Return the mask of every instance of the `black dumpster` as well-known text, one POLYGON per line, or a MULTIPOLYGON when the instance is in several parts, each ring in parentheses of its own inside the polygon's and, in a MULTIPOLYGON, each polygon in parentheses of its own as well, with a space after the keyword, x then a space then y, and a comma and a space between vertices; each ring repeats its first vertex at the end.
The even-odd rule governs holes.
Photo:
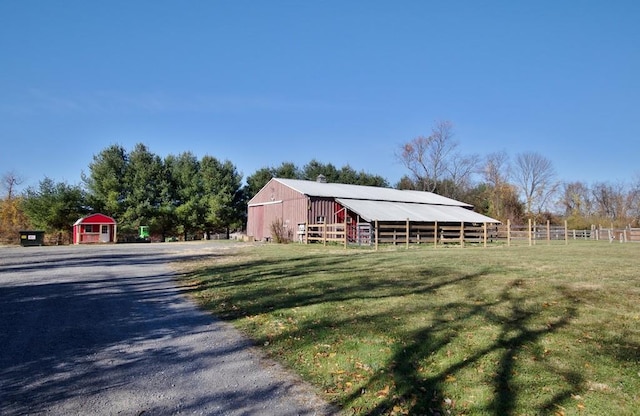
POLYGON ((20 243, 22 247, 31 246, 40 246, 44 245, 44 237, 45 231, 20 231, 20 243))

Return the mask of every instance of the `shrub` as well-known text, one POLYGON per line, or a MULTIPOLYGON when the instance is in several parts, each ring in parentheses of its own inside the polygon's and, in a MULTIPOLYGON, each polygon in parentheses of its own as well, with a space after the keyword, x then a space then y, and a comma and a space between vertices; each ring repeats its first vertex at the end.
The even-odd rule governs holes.
POLYGON ((293 235, 292 230, 287 227, 283 222, 282 219, 276 219, 271 225, 271 233, 273 241, 280 244, 286 244, 291 242, 293 235))

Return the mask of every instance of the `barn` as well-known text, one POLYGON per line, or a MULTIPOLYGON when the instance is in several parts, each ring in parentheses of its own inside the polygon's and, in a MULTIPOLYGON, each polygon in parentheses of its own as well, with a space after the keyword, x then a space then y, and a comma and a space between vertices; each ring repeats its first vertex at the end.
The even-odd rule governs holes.
POLYGON ((247 235, 257 240, 268 240, 272 238, 274 227, 280 227, 291 239, 303 242, 330 241, 365 244, 390 243, 431 243, 476 241, 487 238, 487 227, 500 222, 473 211, 471 205, 429 192, 414 191, 326 182, 322 176, 315 181, 273 178, 249 201, 248 212, 247 235))
POLYGON ((73 226, 73 244, 98 243, 112 243, 117 241, 116 237, 117 226, 116 221, 112 218, 103 214, 97 213, 82 218, 75 222, 73 226))

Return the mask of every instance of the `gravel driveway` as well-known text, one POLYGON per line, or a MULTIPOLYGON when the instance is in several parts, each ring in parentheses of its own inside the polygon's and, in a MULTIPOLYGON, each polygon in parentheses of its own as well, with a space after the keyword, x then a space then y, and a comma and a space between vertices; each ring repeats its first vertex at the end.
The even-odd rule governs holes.
POLYGON ((181 258, 195 258, 218 253, 229 246, 223 243, 181 243, 51 247, 0 247, 0 415, 42 414, 59 415, 163 415, 186 414, 227 415, 321 415, 332 413, 332 409, 314 395, 309 387, 263 356, 233 328, 199 309, 179 292, 174 283, 168 263, 181 258))

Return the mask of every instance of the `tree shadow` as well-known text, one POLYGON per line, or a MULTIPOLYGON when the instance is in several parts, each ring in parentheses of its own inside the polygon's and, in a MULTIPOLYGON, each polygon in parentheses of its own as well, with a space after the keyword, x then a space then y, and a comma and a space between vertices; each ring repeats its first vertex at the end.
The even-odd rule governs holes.
MULTIPOLYGON (((489 267, 481 268, 474 273, 462 274, 449 267, 422 267, 420 279, 412 280, 390 276, 369 279, 383 260, 371 254, 361 276, 354 278, 350 255, 338 256, 312 254, 288 258, 286 265, 279 259, 258 260, 215 266, 186 277, 203 280, 195 292, 225 293, 221 300, 225 305, 211 305, 214 312, 228 320, 322 304, 334 304, 354 300, 378 300, 386 298, 420 295, 437 296, 439 290, 454 286, 465 290, 467 295, 454 302, 428 304, 434 319, 427 325, 410 332, 395 348, 383 372, 372 372, 359 388, 342 400, 341 405, 355 413, 363 391, 374 391, 391 380, 391 389, 367 415, 398 414, 437 415, 477 413, 499 415, 512 415, 521 407, 525 389, 534 388, 518 377, 521 356, 533 357, 540 371, 562 380, 561 384, 542 394, 542 398, 527 409, 534 413, 545 414, 585 391, 585 379, 582 374, 545 358, 544 339, 570 325, 579 315, 579 310, 564 287, 554 287, 549 290, 560 303, 554 308, 545 308, 525 290, 528 281, 519 279, 500 283, 503 288, 499 294, 487 300, 478 291, 478 280, 497 272, 489 267), (466 356, 451 360, 446 365, 425 371, 420 363, 432 356, 446 354, 450 344, 460 337, 465 323, 472 320, 481 321, 496 334, 491 341, 477 346, 466 356), (479 367, 489 359, 492 369, 483 378, 483 383, 491 387, 491 397, 482 404, 469 402, 463 409, 447 396, 456 374, 479 367), (297 288, 295 281, 311 273, 320 273, 329 271, 333 277, 316 282, 302 280, 297 288), (217 277, 212 279, 202 278, 212 274, 217 277), (275 279, 283 284, 271 285, 275 279), (305 291, 304 285, 315 286, 305 291), (240 285, 243 290, 230 290, 240 285), (350 276, 348 282, 340 276, 350 276)), ((364 312, 346 320, 333 317, 301 323, 296 327, 270 337, 255 339, 259 343, 305 338, 312 334, 318 338, 308 342, 322 342, 336 328, 370 324, 375 327, 393 324, 388 311, 373 313, 364 312)), ((628 345, 617 352, 629 360, 638 346, 628 345)), ((408 319, 421 311, 405 311, 402 317, 408 319)))
POLYGON ((194 307, 175 286, 173 273, 163 265, 180 258, 198 259, 204 254, 155 252, 134 253, 119 249, 47 250, 45 254, 10 258, 3 254, 6 266, 0 276, 0 415, 17 415, 43 413, 62 414, 174 414, 184 412, 215 414, 257 414, 262 409, 273 409, 272 414, 285 413, 293 409, 302 414, 315 414, 319 408, 305 403, 290 407, 283 399, 296 389, 296 381, 282 377, 263 379, 255 376, 260 366, 255 354, 251 353, 252 343, 225 324, 194 307), (201 382, 212 387, 202 389, 201 382))

